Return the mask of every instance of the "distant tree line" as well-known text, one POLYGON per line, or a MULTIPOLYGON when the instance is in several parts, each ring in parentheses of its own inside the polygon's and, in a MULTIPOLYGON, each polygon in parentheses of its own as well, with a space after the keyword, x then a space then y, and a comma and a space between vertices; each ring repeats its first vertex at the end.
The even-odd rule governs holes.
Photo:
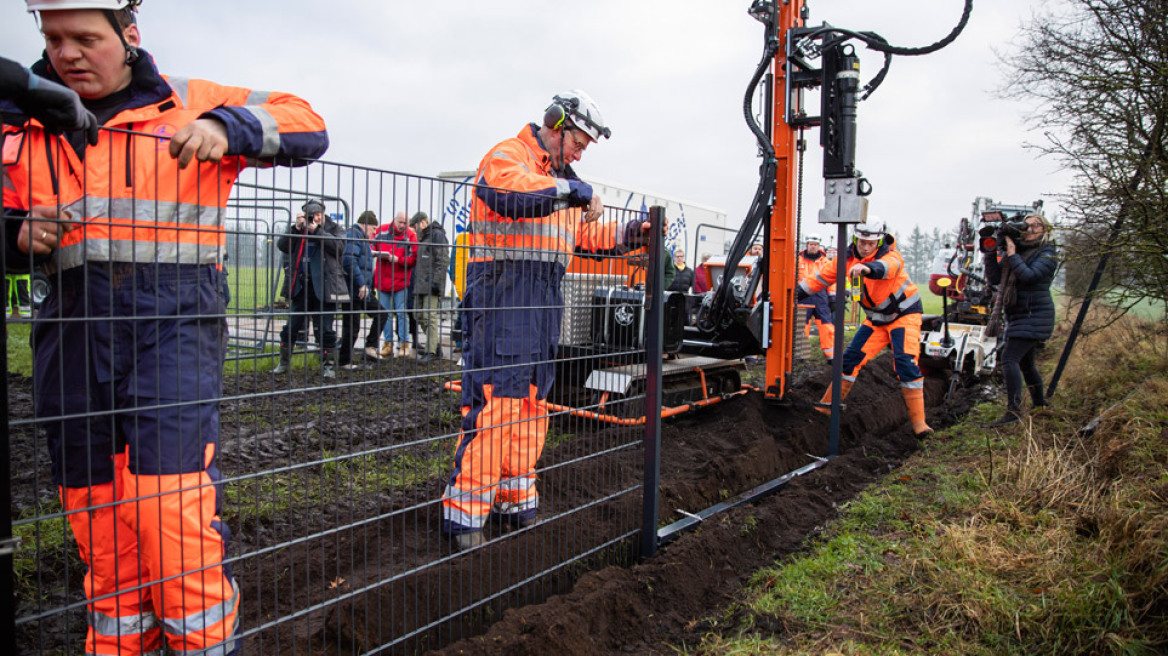
POLYGON ((911 279, 920 286, 927 284, 935 257, 942 248, 954 246, 956 227, 951 231, 942 231, 935 226, 931 232, 924 232, 919 225, 913 227, 912 231, 905 237, 893 231, 897 246, 905 262, 906 268, 911 279))

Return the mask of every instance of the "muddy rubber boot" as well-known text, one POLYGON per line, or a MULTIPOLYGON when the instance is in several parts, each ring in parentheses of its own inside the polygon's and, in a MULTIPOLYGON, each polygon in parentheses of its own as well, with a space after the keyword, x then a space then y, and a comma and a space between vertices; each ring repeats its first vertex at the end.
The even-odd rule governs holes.
MULTIPOLYGON (((823 396, 816 406, 815 410, 825 415, 831 416, 831 404, 833 387, 830 383, 823 396)), ((841 401, 847 397, 855 381, 844 378, 841 382, 841 401)))
POLYGON ((291 348, 281 345, 280 348, 280 359, 278 364, 272 371, 273 374, 282 374, 288 372, 290 368, 291 348))
POLYGON ((459 551, 466 551, 482 545, 485 541, 481 530, 472 532, 459 534, 452 536, 455 547, 459 551))
POLYGON ((924 392, 923 388, 910 389, 911 388, 902 388, 902 391, 910 419, 912 423, 912 428, 915 435, 920 438, 930 435, 934 433, 933 429, 926 423, 926 417, 924 397, 924 392))

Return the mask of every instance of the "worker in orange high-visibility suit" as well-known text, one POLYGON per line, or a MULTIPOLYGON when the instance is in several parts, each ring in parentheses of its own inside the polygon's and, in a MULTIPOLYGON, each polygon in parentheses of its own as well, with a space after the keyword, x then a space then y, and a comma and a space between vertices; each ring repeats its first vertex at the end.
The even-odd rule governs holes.
POLYGON ((463 427, 455 454, 454 469, 443 497, 443 530, 454 537, 457 548, 466 549, 482 544, 484 526, 492 512, 500 519, 523 527, 534 521, 539 501, 534 470, 542 451, 548 423, 546 398, 552 385, 563 305, 559 284, 575 250, 619 253, 644 242, 646 224, 638 218, 623 225, 596 222, 604 211, 601 199, 571 168, 588 146, 611 133, 594 101, 582 91, 574 90, 555 96, 541 123, 524 126, 517 136, 493 146, 478 167, 469 225, 469 255, 463 300, 464 368, 462 379, 463 427))
MULTIPOLYGON (((810 337, 810 326, 813 318, 816 323, 820 347, 830 363, 834 356, 834 326, 832 319, 831 299, 834 298, 836 287, 834 281, 829 287, 812 294, 802 301, 801 305, 809 305, 805 322, 805 335, 810 337)), ((798 254, 797 263, 797 274, 799 282, 818 274, 822 266, 829 260, 822 248, 822 241, 817 235, 809 234, 805 239, 805 249, 798 254)))
POLYGON ((93 147, 83 131, 53 136, 35 118, 10 128, 3 144, 3 202, 7 243, 16 247, 7 264, 45 265, 53 285, 33 329, 35 411, 50 451, 53 478, 87 569, 83 585, 88 598, 85 654, 236 653, 240 593, 224 560, 230 533, 220 519, 220 474, 216 465, 225 335, 225 305, 220 286, 226 205, 238 172, 250 163, 295 163, 322 156, 328 143, 324 122, 305 101, 288 94, 225 86, 202 80, 162 76, 140 44, 135 0, 27 0, 29 11, 38 11, 48 57, 32 66, 34 73, 75 90, 103 126, 93 147))
MULTIPOLYGON (((926 421, 923 382, 923 377, 918 366, 922 312, 923 308, 917 287, 909 278, 901 255, 896 248, 893 236, 886 233, 884 223, 872 216, 867 223, 856 225, 853 243, 846 250, 846 265, 850 277, 863 276, 860 303, 866 314, 866 318, 843 353, 841 398, 847 396, 861 368, 887 346, 893 351, 895 371, 899 379, 914 433, 920 437, 933 433, 926 421)), ((825 288, 835 279, 839 258, 825 262, 816 276, 807 278, 796 287, 796 295, 799 300, 825 288)), ((829 386, 816 410, 827 413, 826 404, 830 403, 832 390, 829 386)))

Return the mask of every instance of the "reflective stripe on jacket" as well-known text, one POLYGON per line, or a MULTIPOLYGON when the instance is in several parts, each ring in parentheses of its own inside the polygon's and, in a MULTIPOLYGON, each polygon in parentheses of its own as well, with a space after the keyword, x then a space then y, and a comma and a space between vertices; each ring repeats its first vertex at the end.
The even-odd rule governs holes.
MULTIPOLYGON (((813 277, 819 274, 820 270, 824 264, 831 260, 824 251, 820 250, 815 256, 810 256, 805 249, 799 252, 797 260, 797 281, 803 281, 809 277, 813 277)), ((828 288, 828 294, 836 294, 836 283, 833 277, 828 288)))
POLYGON ((611 250, 618 247, 618 231, 614 223, 581 223, 581 208, 587 206, 593 194, 592 186, 577 178, 569 167, 561 172, 552 171, 550 155, 539 138, 539 127, 531 123, 522 129, 517 137, 503 141, 490 150, 480 163, 476 177, 477 186, 472 202, 469 228, 472 262, 500 260, 556 262, 566 268, 576 247, 589 251, 611 250))
MULTIPOLYGON (((876 326, 887 325, 906 315, 923 313, 923 307, 917 286, 909 279, 902 256, 895 247, 894 238, 890 235, 886 235, 878 248, 870 256, 861 259, 854 245, 848 246, 846 266, 849 271, 855 264, 866 264, 872 271, 863 278, 860 302, 870 322, 876 326)), ((805 279, 800 285, 808 295, 823 290, 836 279, 837 257, 824 263, 816 276, 805 279)))
MULTIPOLYGON (((36 120, 5 128, 3 199, 4 208, 26 211, 37 205, 58 206, 70 213, 77 228, 63 234, 54 258, 55 268, 65 270, 93 261, 217 264, 224 243, 223 212, 238 172, 253 163, 296 163, 321 156, 329 144, 323 121, 304 100, 289 94, 226 86, 203 80, 160 76, 149 56, 142 56, 134 66, 130 97, 124 108, 104 124, 118 131, 101 130, 98 145, 86 148, 83 162, 64 137, 48 135, 36 120), (185 170, 168 154, 169 138, 185 125, 199 118, 216 118, 224 124, 228 137, 228 152, 220 163, 192 162, 185 170)), ((60 79, 43 63, 33 67, 55 81, 60 79)))

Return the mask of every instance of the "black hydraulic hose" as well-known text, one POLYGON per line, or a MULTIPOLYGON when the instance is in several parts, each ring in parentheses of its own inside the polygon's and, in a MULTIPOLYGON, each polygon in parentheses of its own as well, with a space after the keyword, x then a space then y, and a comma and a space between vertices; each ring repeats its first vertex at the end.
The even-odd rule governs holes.
POLYGON ((825 40, 822 46, 822 51, 853 38, 862 41, 869 48, 885 54, 884 62, 880 71, 862 88, 863 94, 859 100, 867 99, 882 83, 890 67, 892 56, 918 56, 932 53, 952 43, 966 27, 972 11, 973 0, 965 0, 965 6, 960 20, 950 33, 940 40, 924 47, 901 47, 891 45, 881 36, 872 32, 859 32, 828 26, 810 33, 804 39, 813 39, 823 34, 832 33, 840 35, 830 40, 825 40))
POLYGON ((767 156, 774 156, 774 150, 769 138, 753 118, 753 99, 762 78, 766 73, 778 47, 777 41, 771 37, 768 42, 758 66, 751 79, 744 97, 743 112, 748 126, 755 135, 761 148, 767 156))
POLYGON ((824 43, 823 50, 849 38, 855 38, 864 42, 869 48, 889 55, 912 56, 918 56, 933 53, 945 47, 953 42, 965 28, 971 15, 973 0, 966 0, 962 16, 957 25, 944 38, 929 45, 921 47, 901 47, 891 45, 882 37, 872 32, 858 32, 829 26, 820 31, 811 33, 807 38, 813 38, 820 33, 833 32, 843 36, 824 43))
POLYGON ((777 51, 778 43, 776 39, 769 38, 762 57, 751 79, 744 97, 744 116, 748 126, 755 135, 763 154, 763 163, 760 167, 760 180, 753 201, 742 226, 736 235, 725 263, 722 281, 717 287, 708 315, 699 318, 699 328, 705 332, 713 331, 728 324, 731 290, 730 281, 750 242, 769 208, 774 190, 776 162, 774 148, 766 134, 753 118, 753 98, 777 51))

